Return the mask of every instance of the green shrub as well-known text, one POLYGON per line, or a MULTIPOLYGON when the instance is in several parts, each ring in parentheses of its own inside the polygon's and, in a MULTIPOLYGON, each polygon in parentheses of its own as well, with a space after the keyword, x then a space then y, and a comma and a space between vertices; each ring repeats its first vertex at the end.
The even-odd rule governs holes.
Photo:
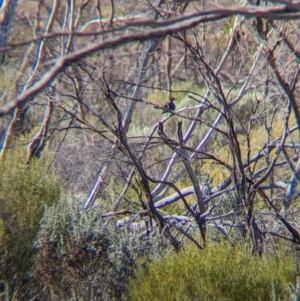
POLYGON ((133 270, 135 266, 133 258, 123 234, 117 235, 113 225, 107 226, 101 218, 102 210, 95 205, 91 211, 84 211, 82 203, 65 196, 55 207, 48 209, 43 219, 37 241, 38 254, 35 265, 34 277, 38 279, 40 287, 39 292, 36 296, 37 300, 125 300, 125 287, 129 276, 133 275, 133 270))
POLYGON ((0 299, 7 300, 111 300, 128 300, 126 288, 129 279, 133 274, 137 262, 143 264, 149 257, 160 253, 167 245, 166 241, 160 236, 142 236, 114 226, 115 222, 104 221, 101 217, 107 202, 101 199, 101 206, 94 205, 91 211, 84 211, 82 202, 68 196, 60 197, 60 189, 54 178, 46 172, 49 164, 44 153, 44 161, 33 159, 30 165, 24 164, 26 157, 25 152, 12 148, 7 154, 4 161, 0 163, 0 299))
POLYGON ((273 295, 277 295, 275 300, 281 300, 288 295, 288 284, 294 283, 299 272, 299 267, 295 258, 291 255, 283 254, 279 257, 273 256, 262 258, 249 254, 249 249, 245 246, 232 247, 224 244, 214 244, 203 250, 186 249, 178 254, 173 254, 166 257, 162 260, 155 260, 146 267, 140 269, 130 283, 129 290, 132 301, 162 300, 167 301, 185 300, 190 301, 194 300, 209 301, 218 300, 235 301, 260 300, 265 301, 274 299, 273 295))
POLYGON ((44 212, 45 208, 50 207, 59 199, 59 187, 53 176, 47 174, 46 170, 47 162, 38 160, 33 160, 31 166, 25 165, 26 159, 25 150, 18 152, 20 149, 11 149, 7 154, 4 161, 0 162, 0 278, 2 290, 4 290, 8 300, 19 300, 30 297, 26 294, 32 290, 31 273, 35 257, 36 251, 34 247, 34 241, 39 228, 39 224, 44 212))

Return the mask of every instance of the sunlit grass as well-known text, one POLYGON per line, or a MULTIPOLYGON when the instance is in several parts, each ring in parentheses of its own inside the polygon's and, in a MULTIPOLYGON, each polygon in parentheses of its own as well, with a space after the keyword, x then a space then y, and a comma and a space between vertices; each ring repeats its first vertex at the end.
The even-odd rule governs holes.
POLYGON ((271 300, 273 294, 275 293, 279 299, 287 296, 286 285, 289 283, 294 284, 297 275, 299 275, 299 264, 293 256, 282 252, 278 257, 270 256, 262 258, 250 254, 250 249, 248 245, 239 246, 233 247, 227 244, 212 244, 204 250, 196 250, 190 247, 178 254, 169 255, 162 260, 155 259, 145 268, 140 268, 136 274, 136 278, 132 279, 129 288, 132 301, 145 300, 162 300, 166 301, 187 300, 202 300, 200 301, 227 300, 233 301, 248 300, 271 300))

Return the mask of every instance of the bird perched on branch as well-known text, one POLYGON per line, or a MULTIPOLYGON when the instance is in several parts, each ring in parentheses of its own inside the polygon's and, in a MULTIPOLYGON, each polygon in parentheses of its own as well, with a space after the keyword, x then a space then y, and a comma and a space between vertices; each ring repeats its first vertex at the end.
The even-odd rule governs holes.
POLYGON ((174 103, 174 102, 176 98, 172 97, 171 97, 168 102, 167 102, 162 106, 154 106, 154 108, 158 109, 162 109, 164 111, 163 114, 165 113, 172 112, 174 111, 176 107, 174 103))

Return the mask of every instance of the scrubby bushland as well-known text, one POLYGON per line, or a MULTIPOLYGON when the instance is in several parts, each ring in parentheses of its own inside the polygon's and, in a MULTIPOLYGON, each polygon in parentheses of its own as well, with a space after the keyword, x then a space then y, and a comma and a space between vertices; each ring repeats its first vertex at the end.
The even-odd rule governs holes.
POLYGON ((127 233, 126 229, 115 228, 114 222, 106 221, 101 218, 107 202, 88 211, 83 211, 83 203, 69 196, 60 197, 60 188, 53 175, 46 171, 50 161, 37 159, 33 160, 30 165, 25 164, 25 152, 18 153, 18 149, 11 149, 0 165, 0 257, 0 292, 4 300, 127 300, 126 286, 129 278, 138 264, 142 264, 151 256, 159 256, 168 244, 163 238, 154 232, 147 236, 140 233, 127 233))
POLYGON ((287 300, 291 287, 296 286, 296 276, 300 276, 300 271, 299 260, 285 249, 266 257, 262 258, 249 254, 249 246, 245 245, 241 245, 233 247, 228 245, 220 244, 214 244, 201 251, 189 248, 177 254, 170 255, 161 260, 155 260, 146 267, 140 269, 130 283, 129 290, 132 301, 147 300, 157 300, 172 301, 181 300, 194 301, 199 300, 204 301, 225 300, 235 301, 246 300, 287 300))
MULTIPOLYGON (((165 236, 177 252, 190 240, 201 249, 221 235, 236 244, 251 239, 253 252, 263 257, 269 253, 274 236, 300 245, 299 200, 300 161, 299 140, 300 136, 299 85, 300 70, 298 45, 300 41, 298 4, 290 1, 210 1, 174 0, 30 1, 11 0, 1 7, 0 34, 0 63, 0 161, 10 149, 12 140, 28 135, 19 148, 27 145, 28 157, 17 161, 33 161, 47 149, 54 153, 50 166, 68 194, 84 194, 86 212, 68 196, 55 207, 47 209, 41 229, 36 221, 33 233, 24 243, 31 252, 32 242, 38 233, 34 273, 24 266, 23 275, 32 274, 30 295, 18 285, 11 289, 16 297, 47 299, 103 299, 124 298, 126 281, 136 263, 147 259, 149 254, 160 253, 154 244, 157 232, 165 236), (164 113, 164 103, 171 97, 176 97, 176 110, 164 113), (111 218, 126 229, 121 233, 110 224, 111 218), (101 210, 96 209, 100 202, 105 203, 101 210), (126 226, 133 232, 127 236, 126 226), (107 220, 92 220, 101 216, 107 220)), ((21 279, 17 270, 10 270, 11 279, 21 279)), ((6 222, 14 217, 15 211, 11 209, 6 222)), ((16 219, 16 226, 23 220, 20 214, 16 219)), ((38 222, 43 214, 35 210, 38 222)))
POLYGON ((140 238, 131 234, 131 236, 126 235, 126 231, 117 229, 113 224, 103 221, 101 217, 103 210, 98 206, 87 212, 82 210, 83 204, 65 196, 65 200, 61 200, 56 206, 49 209, 43 219, 37 241, 37 247, 38 251, 34 274, 39 283, 39 291, 37 295, 37 300, 127 300, 126 286, 137 264, 142 264, 148 257, 161 251, 165 244, 157 238, 146 237, 140 238))
POLYGON ((252 239, 253 250, 262 256, 271 236, 279 236, 300 245, 299 222, 299 185, 300 163, 299 159, 300 115, 298 107, 300 66, 299 59, 298 7, 288 2, 260 1, 244 3, 220 0, 215 3, 208 1, 98 1, 96 5, 94 1, 34 1, 10 1, 11 9, 5 6, 0 24, 0 53, 6 57, 0 69, 0 113, 1 159, 9 148, 14 137, 32 131, 24 143, 28 145, 28 161, 41 154, 46 144, 55 154, 51 166, 68 193, 86 193, 85 209, 91 208, 98 198, 106 198, 113 194, 110 205, 103 209, 107 213, 113 211, 119 225, 124 224, 124 218, 135 221, 142 216, 143 220, 136 228, 146 224, 148 233, 159 228, 176 250, 180 249, 183 235, 200 248, 208 241, 210 228, 231 238, 238 232, 252 239), (177 97, 175 112, 163 112, 165 102, 171 97, 177 97), (110 189, 109 184, 117 182, 117 189, 110 189), (191 234, 190 229, 199 229, 191 234))
POLYGON ((0 164, 0 273, 1 289, 7 300, 30 300, 31 294, 36 284, 31 274, 36 254, 36 250, 34 247, 34 242, 39 229, 40 221, 46 208, 51 208, 59 198, 60 189, 53 176, 49 175, 46 171, 47 161, 33 160, 30 166, 24 164, 25 160, 25 152, 18 149, 11 149, 7 154, 5 158, 0 164))

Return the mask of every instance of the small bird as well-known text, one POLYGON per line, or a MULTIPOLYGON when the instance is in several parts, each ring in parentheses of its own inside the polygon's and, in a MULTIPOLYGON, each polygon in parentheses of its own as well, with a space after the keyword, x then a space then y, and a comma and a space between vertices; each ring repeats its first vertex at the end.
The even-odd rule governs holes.
POLYGON ((171 97, 168 102, 165 103, 162 107, 158 106, 154 106, 154 108, 158 109, 162 109, 164 111, 163 114, 166 113, 174 111, 176 107, 174 103, 174 101, 177 99, 173 97, 171 97))

